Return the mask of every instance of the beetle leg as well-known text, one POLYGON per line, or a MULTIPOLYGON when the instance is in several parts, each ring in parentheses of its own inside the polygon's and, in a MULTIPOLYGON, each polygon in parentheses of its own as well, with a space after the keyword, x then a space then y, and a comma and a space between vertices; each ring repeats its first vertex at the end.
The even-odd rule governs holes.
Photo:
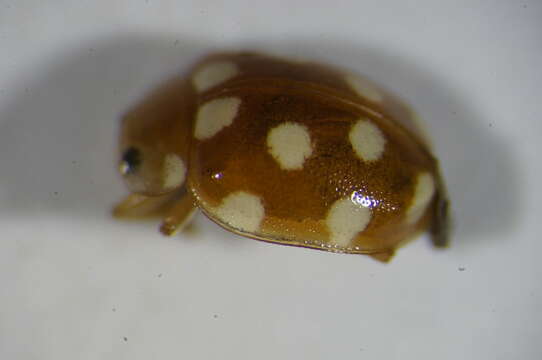
POLYGON ((177 199, 175 203, 167 212, 160 227, 161 233, 168 236, 174 235, 177 232, 183 230, 191 221, 197 210, 193 197, 190 191, 185 190, 179 199, 177 199))
POLYGON ((432 222, 430 226, 430 233, 432 242, 435 247, 444 248, 449 244, 449 237, 451 221, 449 211, 449 202, 446 189, 443 181, 441 177, 439 177, 437 186, 438 190, 433 208, 433 213, 432 222))
POLYGON ((371 254, 367 254, 371 257, 376 260, 384 263, 388 263, 393 257, 395 253, 395 250, 391 249, 390 250, 383 252, 371 254))
POLYGON ((172 205, 177 195, 169 194, 158 196, 148 196, 132 193, 117 204, 113 209, 113 216, 123 219, 131 219, 150 218, 163 216, 172 205))

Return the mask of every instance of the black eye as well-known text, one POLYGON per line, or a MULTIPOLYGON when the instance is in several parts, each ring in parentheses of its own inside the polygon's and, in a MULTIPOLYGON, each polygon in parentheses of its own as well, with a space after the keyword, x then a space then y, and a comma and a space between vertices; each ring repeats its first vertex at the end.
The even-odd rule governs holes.
POLYGON ((121 163, 121 171, 123 174, 127 174, 135 172, 140 165, 142 160, 141 159, 141 152, 137 148, 131 147, 123 153, 121 163))

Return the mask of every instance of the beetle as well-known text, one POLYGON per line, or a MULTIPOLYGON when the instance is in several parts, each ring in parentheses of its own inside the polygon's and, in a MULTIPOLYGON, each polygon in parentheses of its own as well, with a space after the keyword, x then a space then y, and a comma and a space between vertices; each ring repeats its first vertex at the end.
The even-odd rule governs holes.
POLYGON ((198 61, 186 75, 168 81, 128 111, 122 119, 120 135, 120 171, 131 193, 114 208, 114 215, 123 218, 158 216, 162 218, 161 233, 171 236, 188 224, 197 209, 225 229, 242 236, 274 243, 344 253, 365 254, 384 262, 390 261, 396 249, 429 228, 434 245, 441 248, 448 243, 448 199, 438 164, 416 124, 412 111, 394 96, 360 75, 327 65, 284 59, 258 53, 242 52, 211 54, 198 61))

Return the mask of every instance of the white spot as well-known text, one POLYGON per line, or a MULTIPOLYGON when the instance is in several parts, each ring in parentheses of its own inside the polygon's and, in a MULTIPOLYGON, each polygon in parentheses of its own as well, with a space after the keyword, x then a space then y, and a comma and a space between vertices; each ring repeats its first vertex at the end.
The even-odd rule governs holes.
POLYGON ((173 189, 178 187, 184 183, 187 169, 182 159, 178 155, 174 154, 167 154, 164 160, 164 165, 163 169, 164 181, 163 186, 167 189, 173 189))
POLYGON ((373 85, 368 81, 361 78, 355 75, 347 75, 345 79, 349 86, 359 95, 363 97, 372 102, 383 102, 383 96, 379 90, 373 85))
POLYGON ((379 128, 371 122, 365 119, 360 119, 351 129, 349 135, 349 139, 358 157, 365 161, 374 161, 380 159, 385 149, 386 140, 383 134, 379 128))
POLYGON ((357 234, 365 229, 370 222, 372 214, 370 208, 362 206, 353 202, 350 198, 344 198, 336 201, 332 206, 328 212, 326 220, 326 224, 330 233, 332 242, 344 247, 348 246, 357 234))
POLYGON ((221 205, 215 208, 215 214, 219 220, 235 229, 250 233, 255 233, 259 228, 260 224, 264 217, 265 213, 263 205, 259 197, 243 191, 239 191, 230 194, 223 199, 221 205))
POLYGON ((238 74, 239 70, 236 64, 228 61, 223 61, 206 64, 196 71, 192 78, 193 84, 198 92, 203 92, 227 80, 232 78, 238 74))
POLYGON ((406 219, 409 224, 413 224, 417 222, 424 214, 429 204, 432 199, 435 192, 435 183, 433 178, 431 174, 425 172, 418 175, 415 189, 412 201, 407 211, 406 215, 406 219))
POLYGON ((231 125, 238 111, 241 102, 240 98, 221 98, 212 100, 202 105, 197 112, 194 132, 194 136, 201 141, 212 137, 225 127, 231 125))
POLYGON ((121 161, 119 165, 119 170, 120 174, 125 175, 127 174, 130 169, 130 166, 128 162, 126 161, 121 161))
POLYGON ((290 122, 286 122, 270 130, 267 137, 267 142, 268 150, 283 169, 290 170, 301 169, 305 160, 312 154, 312 149, 310 136, 306 127, 302 125, 290 122))

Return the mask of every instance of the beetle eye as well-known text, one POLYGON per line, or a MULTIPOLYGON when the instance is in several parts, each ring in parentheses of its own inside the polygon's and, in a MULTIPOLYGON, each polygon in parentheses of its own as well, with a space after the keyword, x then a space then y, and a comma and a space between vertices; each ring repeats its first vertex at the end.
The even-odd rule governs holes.
POLYGON ((123 153, 120 166, 120 171, 122 175, 134 173, 138 168, 141 164, 141 153, 138 149, 134 147, 130 147, 123 153))

